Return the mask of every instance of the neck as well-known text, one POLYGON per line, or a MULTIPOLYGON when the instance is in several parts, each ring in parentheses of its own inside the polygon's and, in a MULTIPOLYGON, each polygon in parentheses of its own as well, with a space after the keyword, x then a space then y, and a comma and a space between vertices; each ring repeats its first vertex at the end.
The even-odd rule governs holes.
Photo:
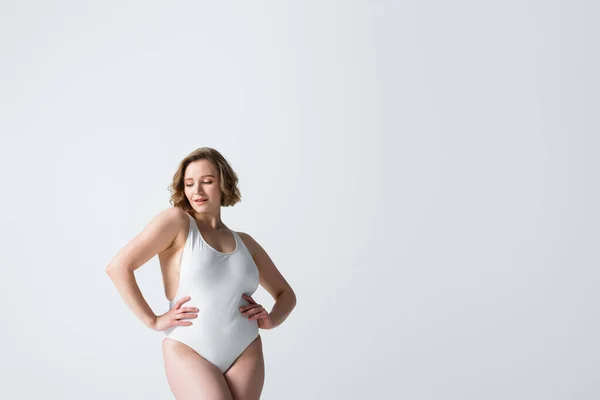
POLYGON ((226 228, 224 224, 221 219, 220 212, 216 214, 208 212, 202 212, 192 211, 192 217, 194 217, 199 225, 201 225, 206 228, 214 230, 218 230, 226 228))

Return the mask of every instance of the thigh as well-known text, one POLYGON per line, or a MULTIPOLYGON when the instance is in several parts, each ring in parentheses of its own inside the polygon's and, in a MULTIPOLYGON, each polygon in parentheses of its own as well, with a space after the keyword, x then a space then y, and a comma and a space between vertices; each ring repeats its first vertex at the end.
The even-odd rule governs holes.
POLYGON ((165 369, 169 385, 177 400, 200 399, 232 400, 231 393, 221 371, 214 365, 201 356, 191 348, 185 344, 169 338, 165 338, 162 343, 162 347, 165 369))
POLYGON ((238 357, 232 366, 225 372, 224 376, 231 391, 234 400, 256 400, 260 398, 264 382, 265 372, 262 343, 262 339, 259 335, 245 350, 240 357, 238 357))

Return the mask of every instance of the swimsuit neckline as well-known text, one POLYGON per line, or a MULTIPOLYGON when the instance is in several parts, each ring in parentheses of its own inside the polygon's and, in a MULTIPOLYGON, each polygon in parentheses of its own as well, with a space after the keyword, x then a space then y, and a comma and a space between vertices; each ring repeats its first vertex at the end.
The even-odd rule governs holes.
POLYGON ((222 252, 215 249, 204 239, 197 223, 194 217, 188 214, 197 228, 200 238, 205 245, 212 250, 217 253, 224 256, 227 256, 235 254, 238 250, 239 249, 239 245, 238 241, 236 237, 236 233, 233 230, 229 229, 232 234, 234 238, 235 245, 235 249, 231 252, 227 253, 222 252))

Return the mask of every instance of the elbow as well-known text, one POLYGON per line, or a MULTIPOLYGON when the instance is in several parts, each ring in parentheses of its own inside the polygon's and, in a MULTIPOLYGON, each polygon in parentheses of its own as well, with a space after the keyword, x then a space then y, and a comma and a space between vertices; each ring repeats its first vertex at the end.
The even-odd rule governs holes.
POLYGON ((120 274, 126 271, 132 271, 133 269, 128 262, 121 257, 118 256, 109 261, 105 269, 107 275, 111 276, 112 275, 120 274))
POLYGON ((288 290, 281 293, 282 295, 285 294, 289 298, 293 308, 294 307, 295 307, 297 303, 297 300, 295 292, 291 289, 288 290))
POLYGON ((107 275, 112 277, 112 275, 114 275, 117 270, 121 269, 117 264, 113 264, 111 263, 106 267, 105 271, 107 275))

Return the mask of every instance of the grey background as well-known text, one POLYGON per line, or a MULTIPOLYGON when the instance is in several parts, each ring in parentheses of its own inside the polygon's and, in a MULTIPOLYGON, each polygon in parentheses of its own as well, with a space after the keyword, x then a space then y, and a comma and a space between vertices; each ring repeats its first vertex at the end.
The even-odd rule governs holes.
MULTIPOLYGON (((262 244, 298 295, 298 306, 282 326, 262 333, 267 368, 263 399, 599 399, 599 286, 598 93, 598 3, 589 1, 461 1, 145 2, 17 1, 0 3, 0 149, 2 274, 0 296, 3 305, 0 334, 0 397, 20 399, 171 399, 159 350, 162 333, 149 330, 128 310, 104 270, 109 259, 169 203, 167 188, 179 160, 199 146, 211 146, 223 152, 239 175, 243 201, 222 213, 230 228, 249 233, 262 244)), ((168 310, 156 257, 135 272, 144 295, 157 314, 168 310)), ((261 287, 254 297, 270 309, 274 301, 261 287)))

